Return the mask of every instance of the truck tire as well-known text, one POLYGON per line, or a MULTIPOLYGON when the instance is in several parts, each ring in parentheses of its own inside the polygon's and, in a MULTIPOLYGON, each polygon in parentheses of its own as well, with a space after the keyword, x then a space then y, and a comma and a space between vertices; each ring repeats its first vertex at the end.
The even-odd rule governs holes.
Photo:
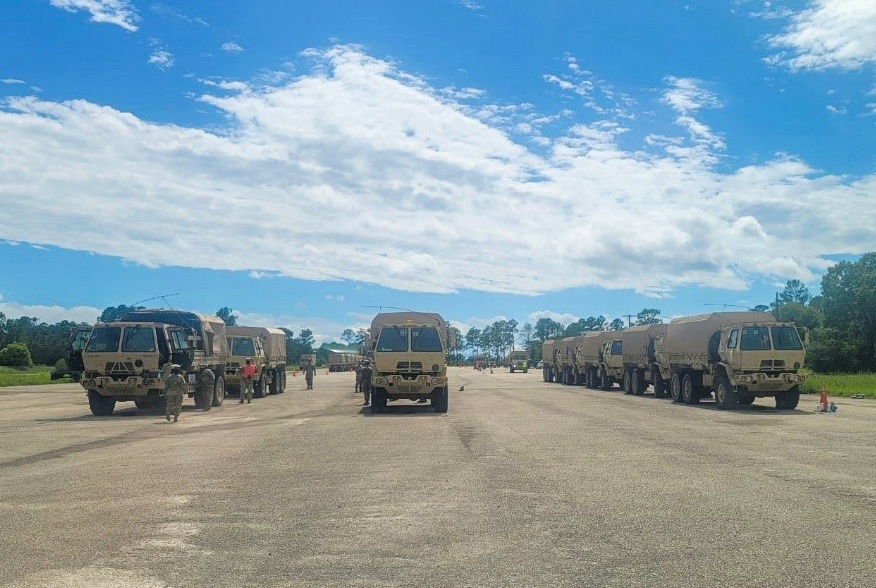
POLYGON ((682 398, 685 404, 698 404, 700 400, 700 393, 694 385, 690 374, 686 374, 682 380, 682 398))
POLYGON ((226 396, 226 392, 225 383, 224 377, 220 376, 216 380, 214 384, 212 401, 211 403, 213 407, 217 407, 222 406, 226 396))
POLYGON ((116 403, 115 399, 105 397, 101 395, 95 390, 89 390, 88 393, 89 406, 91 411, 94 416, 108 416, 112 414, 116 403))
POLYGON ((654 390, 655 398, 660 399, 667 397, 666 390, 666 384, 662 377, 660 371, 655 366, 651 369, 654 390))
POLYGON ((715 389, 715 397, 717 408, 725 410, 730 410, 737 407, 739 403, 739 399, 738 392, 735 390, 726 376, 722 375, 718 379, 715 389))
POLYGON ((441 391, 433 395, 432 402, 431 402, 434 412, 439 413, 446 413, 448 409, 449 400, 448 387, 444 387, 441 391))
POLYGON ((750 405, 755 401, 756 397, 751 394, 742 394, 738 396, 738 401, 740 405, 750 405))
POLYGON ((781 392, 776 394, 776 408, 783 410, 793 410, 798 406, 800 393, 799 386, 795 386, 786 392, 781 392))
POLYGON ((254 381, 253 398, 265 398, 266 394, 267 385, 265 377, 263 373, 255 383, 254 381))
POLYGON ((382 413, 385 411, 387 403, 387 394, 384 388, 376 388, 372 390, 371 405, 371 413, 382 413))
POLYGON ((281 390, 281 377, 279 369, 275 369, 272 373, 272 377, 270 385, 270 394, 275 395, 280 394, 281 390))
POLYGON ((213 396, 214 398, 215 382, 213 389, 205 388, 199 385, 195 391, 194 398, 196 408, 206 411, 209 411, 212 406, 213 396))
POLYGON ((624 370, 623 375, 623 383, 622 387, 623 387, 624 394, 628 395, 633 393, 631 381, 631 374, 630 370, 624 370))
POLYGON ((678 373, 674 373, 671 377, 670 384, 670 394, 673 402, 678 403, 682 402, 682 386, 681 379, 678 373))
POLYGON ((595 368, 589 368, 587 371, 587 387, 591 389, 597 389, 597 376, 595 368))
POLYGON ((528 373, 528 368, 524 368, 523 371, 523 373, 528 373))
POLYGON ((612 384, 611 380, 606 371, 602 370, 600 373, 600 388, 605 391, 609 390, 611 388, 612 384))
POLYGON ((282 376, 280 392, 281 394, 285 392, 287 381, 287 374, 284 366, 281 372, 281 378, 282 376))
POLYGON ((645 387, 643 378, 643 374, 640 370, 636 369, 632 370, 631 377, 631 390, 634 395, 644 395, 645 387))
POLYGON ((509 367, 509 373, 512 373, 513 374, 515 370, 514 369, 513 367, 509 367))

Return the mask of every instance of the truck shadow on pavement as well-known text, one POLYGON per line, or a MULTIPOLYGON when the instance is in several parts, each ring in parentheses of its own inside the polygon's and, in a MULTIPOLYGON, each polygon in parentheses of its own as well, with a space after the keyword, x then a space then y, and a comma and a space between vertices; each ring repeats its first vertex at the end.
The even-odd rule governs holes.
POLYGON ((360 407, 359 414, 366 417, 389 417, 398 415, 427 417, 425 416, 439 417, 443 415, 435 412, 431 405, 427 404, 402 404, 398 405, 388 404, 384 412, 380 413, 372 413, 369 406, 364 406, 360 407))

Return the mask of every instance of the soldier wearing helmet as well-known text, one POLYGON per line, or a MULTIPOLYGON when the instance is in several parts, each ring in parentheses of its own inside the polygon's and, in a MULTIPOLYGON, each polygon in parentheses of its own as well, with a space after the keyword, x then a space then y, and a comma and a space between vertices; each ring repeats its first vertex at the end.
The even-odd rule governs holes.
POLYGON ((164 379, 165 411, 166 420, 171 421, 171 415, 176 423, 181 412, 183 397, 186 391, 186 382, 182 375, 180 366, 173 363, 170 367, 170 374, 164 379))

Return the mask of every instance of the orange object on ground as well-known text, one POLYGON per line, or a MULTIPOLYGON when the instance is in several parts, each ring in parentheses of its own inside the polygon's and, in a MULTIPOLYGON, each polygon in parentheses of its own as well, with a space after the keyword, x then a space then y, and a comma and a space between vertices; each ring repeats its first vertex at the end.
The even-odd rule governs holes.
POLYGON ((823 408, 823 411, 827 412, 829 403, 827 394, 824 386, 823 385, 820 394, 819 404, 821 404, 823 408))

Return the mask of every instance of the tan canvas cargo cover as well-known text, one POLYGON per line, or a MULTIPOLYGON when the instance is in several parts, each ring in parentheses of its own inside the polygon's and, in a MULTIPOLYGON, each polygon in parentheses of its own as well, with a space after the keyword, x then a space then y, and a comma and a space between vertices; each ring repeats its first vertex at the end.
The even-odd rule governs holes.
POLYGON ((579 345, 578 358, 579 362, 586 362, 595 363, 599 361, 600 349, 608 339, 615 337, 619 334, 617 331, 595 331, 585 333, 581 338, 579 345))
POLYGON ((776 324, 775 320, 770 314, 761 312, 718 312, 674 319, 668 325, 667 334, 663 349, 668 354, 697 354, 706 352, 712 335, 726 326, 737 324, 776 324))
POLYGON ((649 362, 648 351, 649 342, 658 335, 667 333, 668 328, 668 324, 651 324, 647 325, 639 325, 633 326, 621 331, 621 336, 623 356, 623 362, 629 364, 644 365, 649 362))
POLYGON ((261 342, 268 362, 285 362, 286 358, 286 333, 280 329, 259 327, 235 326, 226 327, 226 332, 229 337, 238 336, 258 338, 261 342))

